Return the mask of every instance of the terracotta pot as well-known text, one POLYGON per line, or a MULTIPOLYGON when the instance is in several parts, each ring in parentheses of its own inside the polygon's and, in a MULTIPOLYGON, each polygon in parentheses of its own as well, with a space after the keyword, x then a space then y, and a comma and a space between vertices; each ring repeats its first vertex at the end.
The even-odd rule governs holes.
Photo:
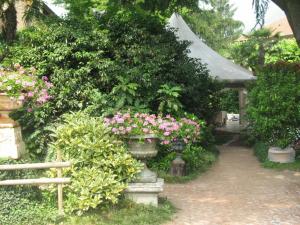
POLYGON ((268 159, 273 162, 284 163, 290 163, 295 161, 295 151, 294 149, 290 147, 283 149, 282 149, 278 147, 270 147, 268 151, 268 159))
POLYGON ((12 99, 4 93, 0 93, 0 113, 2 118, 9 118, 9 113, 10 113, 14 110, 18 109, 23 106, 22 102, 12 99))

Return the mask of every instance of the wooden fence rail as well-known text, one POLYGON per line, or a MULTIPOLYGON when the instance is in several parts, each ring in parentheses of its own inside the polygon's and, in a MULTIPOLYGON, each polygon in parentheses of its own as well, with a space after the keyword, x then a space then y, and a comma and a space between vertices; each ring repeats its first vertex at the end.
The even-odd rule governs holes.
POLYGON ((12 165, 10 164, 4 165, 0 165, 0 171, 20 170, 27 169, 45 169, 56 168, 57 170, 57 178, 46 178, 28 179, 24 179, 4 180, 0 181, 0 186, 21 185, 40 185, 57 184, 58 186, 58 206, 59 214, 63 214, 63 184, 67 184, 71 182, 71 178, 63 178, 62 175, 62 168, 70 167, 71 166, 71 162, 61 162, 61 157, 59 153, 58 156, 58 161, 56 162, 37 163, 27 164, 16 164, 12 165))

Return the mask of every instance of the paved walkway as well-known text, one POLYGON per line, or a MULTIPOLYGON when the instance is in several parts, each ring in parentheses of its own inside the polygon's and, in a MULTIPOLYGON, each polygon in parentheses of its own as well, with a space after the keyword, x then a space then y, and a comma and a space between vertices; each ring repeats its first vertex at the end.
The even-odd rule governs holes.
POLYGON ((253 154, 251 150, 243 147, 229 146, 222 146, 220 149, 221 153, 218 161, 208 172, 191 182, 184 184, 166 184, 164 194, 178 209, 178 211, 171 222, 166 225, 300 225, 300 172, 283 171, 281 172, 262 168, 253 154))

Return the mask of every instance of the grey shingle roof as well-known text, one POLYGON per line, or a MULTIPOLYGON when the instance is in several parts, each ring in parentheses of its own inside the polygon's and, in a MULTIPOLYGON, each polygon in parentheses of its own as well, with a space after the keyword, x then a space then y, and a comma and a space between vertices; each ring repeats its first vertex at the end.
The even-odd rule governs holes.
POLYGON ((240 66, 225 58, 209 47, 192 31, 180 15, 174 12, 169 21, 168 26, 176 29, 176 34, 179 40, 186 40, 191 42, 191 44, 188 48, 190 51, 189 56, 195 58, 201 59, 201 62, 207 64, 207 68, 209 69, 211 75, 217 79, 230 83, 243 83, 247 81, 255 79, 255 78, 250 71, 240 66))

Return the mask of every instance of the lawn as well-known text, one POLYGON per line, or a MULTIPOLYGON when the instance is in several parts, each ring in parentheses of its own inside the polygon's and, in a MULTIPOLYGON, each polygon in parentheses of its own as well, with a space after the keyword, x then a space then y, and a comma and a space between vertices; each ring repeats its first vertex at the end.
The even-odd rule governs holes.
POLYGON ((170 220, 172 216, 176 211, 174 207, 165 199, 160 199, 158 207, 140 205, 127 201, 123 201, 115 207, 110 207, 106 209, 101 209, 94 210, 82 216, 74 216, 66 218, 62 221, 58 222, 57 225, 136 225, 158 225, 170 220))

